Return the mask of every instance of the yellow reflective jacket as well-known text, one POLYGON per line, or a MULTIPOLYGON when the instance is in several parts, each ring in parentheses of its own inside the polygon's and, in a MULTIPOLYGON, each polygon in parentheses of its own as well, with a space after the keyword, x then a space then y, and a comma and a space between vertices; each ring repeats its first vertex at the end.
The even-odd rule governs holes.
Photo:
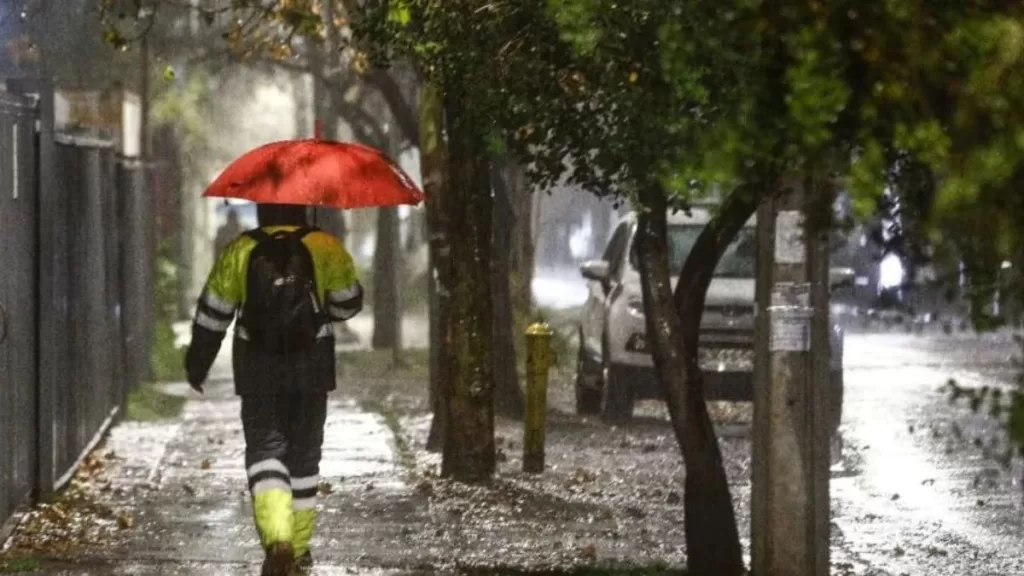
MULTIPOLYGON (((316 278, 316 284, 321 302, 328 302, 328 293, 347 291, 358 284, 352 259, 338 238, 321 231, 314 231, 304 236, 303 241, 312 256, 316 278)), ((257 244, 256 240, 247 235, 243 234, 226 247, 210 274, 206 287, 206 292, 223 303, 238 309, 245 304, 246 286, 249 256, 257 244)), ((281 231, 294 231, 298 227, 290 226, 264 227, 265 232, 272 234, 281 231)))
MULTIPOLYGON (((258 241, 244 233, 225 248, 212 269, 202 294, 199 299, 193 324, 193 341, 186 358, 186 366, 191 384, 200 384, 204 381, 228 328, 246 302, 249 258, 258 241)), ((314 348, 294 358, 276 358, 249 352, 244 331, 237 327, 234 348, 234 364, 236 390, 239 394, 304 390, 330 390, 334 388, 333 331, 328 323, 323 328, 314 348)), ((338 238, 319 230, 314 230, 303 237, 302 241, 309 251, 313 263, 318 296, 333 321, 346 321, 362 310, 363 291, 357 279, 352 258, 338 238)), ((275 226, 262 228, 267 234, 298 230, 296 226, 275 226)))

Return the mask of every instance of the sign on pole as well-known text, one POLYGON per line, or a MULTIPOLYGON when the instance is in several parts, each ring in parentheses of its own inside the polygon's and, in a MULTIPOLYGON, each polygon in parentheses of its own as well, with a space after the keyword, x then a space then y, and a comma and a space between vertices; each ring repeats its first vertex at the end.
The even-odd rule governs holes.
POLYGON ((820 234, 809 235, 804 225, 805 194, 800 189, 766 201, 758 213, 757 326, 755 349, 752 516, 752 573, 762 576, 813 576, 829 574, 829 509, 828 486, 829 461, 828 376, 828 278, 827 247, 820 234))

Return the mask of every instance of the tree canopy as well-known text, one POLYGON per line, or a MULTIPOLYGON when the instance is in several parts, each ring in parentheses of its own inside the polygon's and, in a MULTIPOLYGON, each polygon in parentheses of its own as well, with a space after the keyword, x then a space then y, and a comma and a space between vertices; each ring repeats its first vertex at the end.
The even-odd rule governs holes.
MULTIPOLYGON (((280 59, 296 58, 303 40, 323 41, 333 28, 343 40, 334 50, 360 47, 351 58, 376 62, 412 61, 422 74, 472 87, 472 119, 496 146, 519 146, 544 173, 556 173, 567 155, 572 158, 577 179, 607 191, 628 179, 623 166, 642 162, 656 165, 656 172, 632 177, 663 179, 677 193, 695 181, 734 182, 754 160, 795 164, 809 157, 831 156, 857 198, 856 206, 866 215, 900 163, 917 162, 930 168, 936 188, 925 214, 942 215, 970 204, 1013 203, 996 195, 1017 178, 1024 151, 1022 124, 1024 89, 1024 6, 999 0, 948 1, 913 4, 898 2, 735 0, 726 3, 695 0, 616 2, 610 0, 482 1, 380 0, 331 0, 333 22, 326 24, 321 0, 204 0, 193 4, 192 13, 244 56, 266 51, 280 59)), ((138 33, 161 10, 182 10, 183 4, 166 0, 102 0, 108 23, 131 22, 138 33)), ((134 37, 121 25, 108 28, 107 40, 118 46, 134 37)), ((1010 238, 999 241, 1005 253, 1010 238)))

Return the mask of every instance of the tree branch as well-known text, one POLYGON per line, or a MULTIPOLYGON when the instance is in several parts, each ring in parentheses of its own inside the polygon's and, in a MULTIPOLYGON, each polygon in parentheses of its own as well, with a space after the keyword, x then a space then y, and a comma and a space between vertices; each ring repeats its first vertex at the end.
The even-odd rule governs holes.
MULTIPOLYGON (((386 70, 373 70, 366 75, 369 83, 376 87, 387 104, 407 141, 419 143, 419 126, 418 115, 411 104, 404 98, 401 87, 394 77, 386 70)), ((360 9, 358 0, 339 0, 347 17, 357 13, 360 9)))
POLYGON ((706 226, 699 236, 686 260, 674 293, 674 302, 682 323, 687 356, 695 359, 699 345, 699 327, 709 285, 721 256, 745 224, 755 212, 763 197, 765 189, 775 190, 774 182, 755 178, 751 183, 740 186, 727 195, 718 213, 706 226))
POLYGON ((419 125, 417 116, 412 106, 404 97, 400 86, 393 76, 386 70, 374 70, 365 76, 373 86, 375 86, 389 107, 396 122, 407 140, 413 142, 419 142, 419 125))
MULTIPOLYGON (((400 85, 388 71, 382 70, 374 70, 361 78, 372 86, 381 94, 406 140, 415 143, 419 141, 419 123, 412 105, 404 98, 400 85)), ((252 65, 257 64, 276 67, 293 72, 310 74, 317 80, 322 82, 331 87, 332 102, 337 104, 337 100, 334 95, 340 88, 337 84, 337 78, 332 74, 321 73, 308 64, 282 60, 275 60, 264 57, 258 57, 242 64, 252 65)), ((191 62, 202 61, 223 56, 209 51, 195 57, 191 62)), ((223 57, 230 58, 226 53, 223 57)))

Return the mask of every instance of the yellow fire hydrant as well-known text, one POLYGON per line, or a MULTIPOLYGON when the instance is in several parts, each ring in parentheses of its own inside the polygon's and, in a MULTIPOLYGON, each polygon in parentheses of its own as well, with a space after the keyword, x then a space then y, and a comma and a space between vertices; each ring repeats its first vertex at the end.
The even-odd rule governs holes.
POLYGON ((546 323, 538 322, 529 326, 526 331, 527 357, 526 411, 524 429, 523 452, 523 471, 529 473, 542 473, 545 466, 545 436, 548 380, 550 368, 554 362, 554 353, 552 347, 553 332, 546 323))

